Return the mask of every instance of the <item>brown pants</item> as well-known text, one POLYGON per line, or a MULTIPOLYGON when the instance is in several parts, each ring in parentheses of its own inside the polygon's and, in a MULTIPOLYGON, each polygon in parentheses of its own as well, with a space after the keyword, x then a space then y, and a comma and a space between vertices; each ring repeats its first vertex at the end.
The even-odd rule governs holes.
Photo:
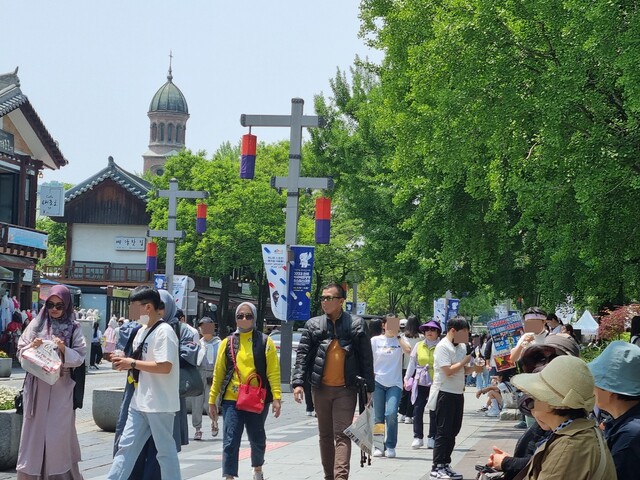
POLYGON ((356 388, 323 386, 319 388, 312 387, 313 400, 318 421, 320 454, 326 480, 345 480, 349 478, 351 447, 351 441, 344 431, 353 421, 357 399, 357 392, 356 388))

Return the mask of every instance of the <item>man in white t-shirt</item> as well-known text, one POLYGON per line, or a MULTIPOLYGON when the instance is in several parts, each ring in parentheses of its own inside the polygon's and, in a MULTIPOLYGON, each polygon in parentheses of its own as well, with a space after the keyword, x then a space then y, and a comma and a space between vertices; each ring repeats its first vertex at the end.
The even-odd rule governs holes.
POLYGON ((548 334, 546 327, 547 316, 546 312, 538 307, 530 307, 523 313, 523 317, 525 332, 519 339, 517 345, 512 349, 510 358, 512 362, 516 362, 521 358, 524 351, 533 344, 541 345, 545 343, 545 339, 548 334))
POLYGON ((464 401, 465 373, 473 372, 473 367, 469 366, 472 348, 469 342, 469 323, 462 317, 455 317, 447 322, 446 326, 447 330, 446 336, 436 345, 434 353, 434 378, 428 403, 429 409, 435 409, 436 427, 436 433, 433 457, 433 465, 430 474, 430 478, 441 479, 462 479, 463 476, 453 471, 450 466, 451 456, 455 443, 455 439, 461 428, 463 415, 464 401))
POLYGON ((164 305, 157 290, 146 287, 138 287, 131 293, 131 302, 140 306, 140 322, 143 326, 137 333, 133 342, 134 358, 114 357, 113 362, 117 370, 129 370, 129 380, 134 381, 135 389, 131 402, 125 427, 119 442, 119 447, 107 478, 109 480, 127 480, 142 449, 151 435, 157 448, 157 459, 164 478, 180 480, 181 477, 176 445, 173 436, 173 428, 175 412, 180 410, 179 393, 179 350, 177 337, 172 327, 163 321, 161 313, 164 305))

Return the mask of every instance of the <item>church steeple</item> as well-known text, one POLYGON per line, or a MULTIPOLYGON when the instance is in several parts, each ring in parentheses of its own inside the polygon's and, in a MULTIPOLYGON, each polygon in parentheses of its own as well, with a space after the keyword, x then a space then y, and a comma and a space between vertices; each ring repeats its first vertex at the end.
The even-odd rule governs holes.
POLYGON ((162 170, 167 157, 175 154, 185 147, 186 124, 189 117, 187 102, 179 88, 173 83, 172 64, 173 55, 170 51, 170 58, 167 82, 156 92, 151 101, 148 113, 150 121, 150 131, 149 150, 143 155, 144 163, 144 172, 150 171, 156 174, 163 174, 162 170))

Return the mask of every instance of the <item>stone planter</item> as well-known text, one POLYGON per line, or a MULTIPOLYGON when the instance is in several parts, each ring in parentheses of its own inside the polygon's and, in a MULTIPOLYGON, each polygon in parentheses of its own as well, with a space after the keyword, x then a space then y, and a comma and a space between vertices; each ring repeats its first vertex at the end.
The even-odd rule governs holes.
POLYGON ((10 377, 12 372, 12 366, 13 360, 10 358, 0 358, 0 377, 5 378, 10 377))
POLYGON ((124 395, 124 388, 112 388, 110 389, 94 389, 92 400, 92 413, 94 421, 98 427, 105 431, 111 432, 115 432, 117 422, 120 409, 124 395))
POLYGON ((14 468, 17 463, 18 451, 20 443, 23 416, 16 414, 16 410, 5 410, 0 412, 0 445, 0 471, 10 470, 14 468))

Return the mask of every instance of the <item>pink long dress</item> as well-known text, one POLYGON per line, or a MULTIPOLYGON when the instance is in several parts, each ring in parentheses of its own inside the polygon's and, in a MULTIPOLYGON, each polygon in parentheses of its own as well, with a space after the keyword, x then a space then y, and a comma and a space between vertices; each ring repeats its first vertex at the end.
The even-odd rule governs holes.
MULTIPOLYGON (((75 383, 71 378, 69 369, 84 364, 86 352, 86 342, 79 325, 74 330, 70 347, 65 348, 63 369, 59 380, 52 386, 29 374, 24 385, 24 416, 17 465, 17 480, 83 480, 78 467, 81 456, 75 424, 75 414, 72 396, 75 383)), ((19 339, 18 348, 20 353, 37 337, 34 328, 38 322, 32 321, 19 339)), ((45 327, 38 337, 53 340, 45 327)))

